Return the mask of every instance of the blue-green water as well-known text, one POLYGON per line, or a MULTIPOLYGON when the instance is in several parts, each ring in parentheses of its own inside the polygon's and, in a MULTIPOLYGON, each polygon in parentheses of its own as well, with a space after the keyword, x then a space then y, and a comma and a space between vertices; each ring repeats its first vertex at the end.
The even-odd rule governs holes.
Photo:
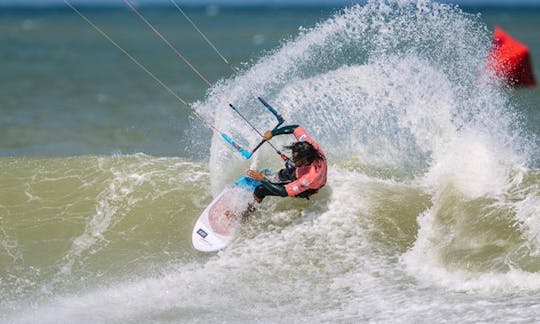
MULTIPOLYGON (((145 152, 153 155, 190 156, 186 151, 193 137, 199 137, 199 132, 191 133, 190 110, 179 102, 129 59, 67 7, 61 10, 25 10, 1 12, 1 36, 4 41, 1 52, 3 73, 1 92, 2 133, 0 147, 0 156, 46 156, 145 152)), ((201 9, 189 12, 193 19, 230 61, 233 67, 241 68, 297 33, 298 28, 303 25, 312 25, 323 17, 328 10, 288 11, 228 10, 213 16, 201 9)), ((92 9, 84 12, 123 47, 137 58, 184 99, 190 102, 204 98, 207 86, 133 14, 127 9, 92 9)), ((211 82, 230 77, 234 71, 220 59, 176 9, 147 10, 143 12, 211 82)), ((202 139, 208 146, 210 133, 203 132, 202 139)), ((207 150, 200 157, 208 154, 207 150)))
MULTIPOLYGON (((0 321, 20 323, 86 322, 90 323, 185 322, 394 322, 417 323, 448 322, 533 322, 537 319, 540 287, 540 179, 538 149, 540 130, 539 89, 513 89, 480 78, 490 43, 492 26, 496 23, 530 47, 536 77, 540 76, 539 10, 461 9, 424 1, 372 1, 365 5, 335 11, 328 8, 249 9, 245 8, 187 9, 189 15, 230 61, 236 72, 224 63, 174 8, 143 8, 142 12, 213 84, 211 90, 127 8, 106 9, 82 8, 83 13, 188 103, 187 108, 70 9, 0 10, 0 293, 0 321), (216 193, 250 167, 278 167, 280 163, 268 146, 263 147, 252 161, 245 161, 202 123, 190 109, 249 148, 256 144, 260 137, 227 106, 232 102, 261 131, 275 123, 255 97, 264 96, 291 123, 301 123, 322 145, 330 161, 328 185, 309 201, 269 198, 245 224, 230 247, 216 254, 201 254, 192 249, 190 237, 195 220, 216 193)), ((273 140, 277 148, 293 139, 280 137, 273 140)))

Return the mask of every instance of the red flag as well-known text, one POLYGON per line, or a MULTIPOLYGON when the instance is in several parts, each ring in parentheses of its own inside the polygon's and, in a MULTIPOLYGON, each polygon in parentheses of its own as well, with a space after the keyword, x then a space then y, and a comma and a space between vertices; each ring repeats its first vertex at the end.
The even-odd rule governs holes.
POLYGON ((534 76, 528 47, 512 37, 500 27, 496 26, 493 37, 492 46, 489 57, 489 67, 492 69, 496 76, 505 79, 510 85, 517 86, 527 86, 532 87, 536 85, 534 76))

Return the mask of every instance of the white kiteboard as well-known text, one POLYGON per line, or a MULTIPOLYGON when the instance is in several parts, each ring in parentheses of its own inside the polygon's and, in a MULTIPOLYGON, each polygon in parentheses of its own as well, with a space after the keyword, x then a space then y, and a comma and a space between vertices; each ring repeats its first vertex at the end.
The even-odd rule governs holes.
POLYGON ((199 217, 194 227, 192 234, 192 243, 195 249, 205 252, 210 252, 217 251, 227 246, 233 240, 236 231, 239 226, 242 216, 246 212, 249 207, 249 203, 253 202, 253 190, 261 183, 246 176, 242 176, 233 185, 226 188, 215 198, 199 217))

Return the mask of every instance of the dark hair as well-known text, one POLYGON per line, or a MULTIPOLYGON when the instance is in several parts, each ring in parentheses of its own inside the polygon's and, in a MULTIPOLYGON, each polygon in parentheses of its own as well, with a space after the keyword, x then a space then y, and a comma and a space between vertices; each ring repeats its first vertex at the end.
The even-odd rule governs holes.
POLYGON ((289 149, 293 152, 297 154, 298 158, 303 159, 305 159, 310 165, 314 160, 319 159, 323 159, 322 157, 316 149, 309 143, 304 141, 300 141, 284 147, 286 148, 284 149, 289 149))

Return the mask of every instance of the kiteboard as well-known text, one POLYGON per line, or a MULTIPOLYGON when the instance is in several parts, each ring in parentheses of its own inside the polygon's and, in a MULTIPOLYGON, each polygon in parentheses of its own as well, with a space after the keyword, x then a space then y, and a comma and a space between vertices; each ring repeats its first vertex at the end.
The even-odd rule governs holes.
MULTIPOLYGON (((242 176, 234 182, 234 184, 225 188, 206 208, 199 217, 193 229, 192 236, 192 243, 195 249, 204 252, 213 252, 224 248, 232 241, 243 217, 250 207, 253 202, 253 191, 261 183, 247 176, 242 176)), ((267 169, 260 170, 268 177, 272 176, 271 170, 267 169)))

